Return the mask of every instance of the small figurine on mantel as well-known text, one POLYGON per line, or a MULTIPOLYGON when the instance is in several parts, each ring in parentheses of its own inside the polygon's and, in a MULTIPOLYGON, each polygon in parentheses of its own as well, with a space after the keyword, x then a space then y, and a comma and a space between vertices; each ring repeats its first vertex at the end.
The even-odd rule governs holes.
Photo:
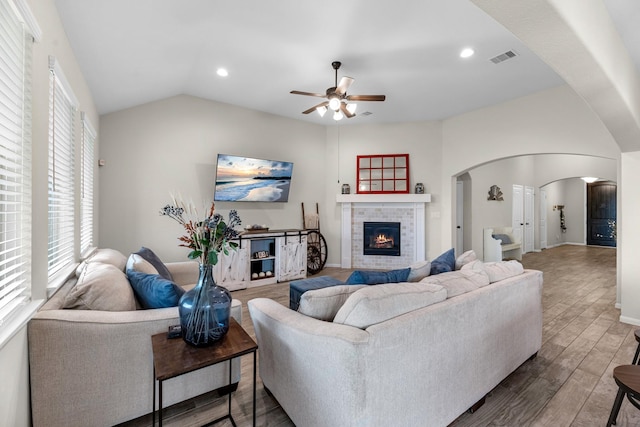
POLYGON ((500 188, 496 185, 492 185, 488 193, 489 195, 487 199, 487 200, 492 201, 503 201, 503 194, 500 188))

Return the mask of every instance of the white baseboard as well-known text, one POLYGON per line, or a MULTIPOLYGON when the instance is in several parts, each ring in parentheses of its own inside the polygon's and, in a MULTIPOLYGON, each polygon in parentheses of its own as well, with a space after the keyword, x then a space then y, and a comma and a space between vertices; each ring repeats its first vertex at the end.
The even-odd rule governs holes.
POLYGON ((619 303, 615 303, 615 308, 617 309, 621 309, 621 304, 619 303))
POLYGON ((620 316, 619 320, 620 322, 636 326, 640 326, 640 319, 633 318, 625 316, 620 316))

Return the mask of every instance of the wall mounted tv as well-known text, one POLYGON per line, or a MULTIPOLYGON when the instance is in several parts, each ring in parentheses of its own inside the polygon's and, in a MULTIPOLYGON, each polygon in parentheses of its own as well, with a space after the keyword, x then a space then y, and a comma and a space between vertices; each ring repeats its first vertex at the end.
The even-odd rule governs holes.
POLYGON ((218 154, 217 162, 214 201, 283 202, 287 202, 288 200, 293 163, 284 161, 278 161, 223 154, 218 154))

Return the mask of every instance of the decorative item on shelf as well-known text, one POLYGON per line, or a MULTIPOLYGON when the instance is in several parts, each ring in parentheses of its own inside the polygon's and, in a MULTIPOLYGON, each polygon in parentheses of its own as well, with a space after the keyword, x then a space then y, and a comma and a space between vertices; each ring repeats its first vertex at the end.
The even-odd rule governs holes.
POLYGON ((263 278, 267 276, 266 275, 265 272, 259 272, 259 275, 258 273, 259 278, 263 278))
POLYGON ((423 183, 419 182, 415 184, 415 194, 424 194, 425 192, 425 188, 423 183))
POLYGON ((271 271, 266 271, 265 275, 267 276, 265 277, 271 277, 273 276, 273 272, 271 271))
POLYGON ((346 184, 342 184, 341 194, 350 194, 350 185, 345 183, 346 184))
POLYGON ((198 347, 204 347, 212 345, 224 337, 228 331, 232 298, 230 292, 225 288, 216 284, 212 274, 213 266, 217 264, 220 253, 227 255, 230 249, 235 250, 238 244, 230 241, 238 236, 235 227, 241 225, 241 220, 236 210, 230 210, 228 223, 224 221, 222 215, 215 213, 213 202, 205 218, 201 220, 193 204, 186 204, 174 198, 173 204, 167 205, 160 211, 161 215, 169 216, 183 226, 187 234, 180 237, 181 246, 191 248, 188 258, 200 261, 198 284, 182 296, 178 304, 179 314, 183 340, 188 344, 198 347))
POLYGON ((259 259, 268 258, 270 255, 269 251, 258 251, 252 254, 254 259, 259 259))
POLYGON ((266 232, 270 229, 264 224, 260 225, 258 224, 255 224, 245 227, 245 232, 248 233, 253 233, 266 232))
POLYGON ((254 272, 253 274, 252 272, 251 278, 254 279, 258 279, 258 273, 254 272))
POLYGON ((503 201, 503 194, 500 188, 496 185, 492 185, 489 190, 488 192, 488 196, 487 200, 492 201, 503 201))

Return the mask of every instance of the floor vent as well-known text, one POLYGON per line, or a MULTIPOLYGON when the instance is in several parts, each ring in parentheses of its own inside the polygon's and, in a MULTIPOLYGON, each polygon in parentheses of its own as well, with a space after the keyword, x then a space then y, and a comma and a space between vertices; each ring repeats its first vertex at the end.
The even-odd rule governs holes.
POLYGON ((359 115, 364 116, 368 116, 374 114, 368 111, 366 111, 362 113, 359 115))
POLYGON ((490 61, 496 64, 500 63, 512 58, 516 57, 517 55, 514 51, 510 50, 506 52, 505 52, 490 59, 490 61))

